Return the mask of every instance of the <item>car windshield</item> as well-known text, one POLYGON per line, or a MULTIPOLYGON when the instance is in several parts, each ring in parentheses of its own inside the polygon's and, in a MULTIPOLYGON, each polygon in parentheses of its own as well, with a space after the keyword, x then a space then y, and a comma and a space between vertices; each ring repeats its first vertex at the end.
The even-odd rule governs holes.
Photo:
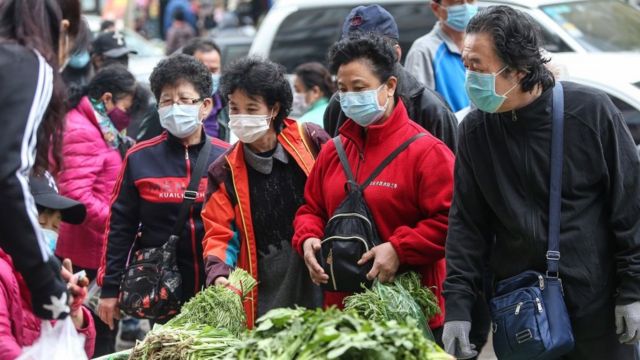
POLYGON ((556 4, 542 7, 542 11, 562 27, 565 31, 582 45, 587 51, 596 52, 640 51, 640 11, 625 4, 617 1, 585 1, 581 2, 556 4))

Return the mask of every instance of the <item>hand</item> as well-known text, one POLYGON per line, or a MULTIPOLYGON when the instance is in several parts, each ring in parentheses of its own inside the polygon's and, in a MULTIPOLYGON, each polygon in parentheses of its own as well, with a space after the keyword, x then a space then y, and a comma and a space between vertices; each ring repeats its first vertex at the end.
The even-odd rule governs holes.
POLYGON ((226 286, 230 284, 229 280, 225 277, 221 276, 219 277, 217 277, 214 281, 214 285, 219 286, 226 286))
POLYGON ((376 278, 382 283, 392 282, 395 278, 395 275, 400 265, 399 258, 391 243, 386 243, 376 246, 362 256, 362 258, 358 261, 358 265, 363 265, 372 259, 374 259, 373 265, 370 271, 367 275, 368 280, 372 280, 376 278))
POLYGON ((615 307, 616 332, 619 336, 619 341, 624 344, 632 345, 640 341, 640 301, 625 305, 619 305, 615 307))
POLYGON ((87 295, 87 288, 90 280, 85 276, 80 277, 78 274, 72 274, 72 264, 70 259, 65 259, 62 264, 61 271, 61 276, 66 283, 70 296, 69 300, 70 310, 70 315, 77 330, 83 328, 85 324, 84 314, 81 307, 87 295))
POLYGON ((114 319, 120 319, 120 312, 118 304, 118 298, 100 298, 98 305, 98 314, 100 318, 104 323, 108 325, 111 330, 113 330, 115 326, 114 319))
POLYGON ((442 339, 446 352, 458 359, 469 359, 478 355, 478 353, 475 349, 475 345, 469 343, 469 334, 471 327, 471 322, 467 321, 449 321, 444 324, 442 339))
POLYGON ((310 274, 311 279, 314 284, 318 285, 327 283, 329 279, 328 275, 325 273, 323 268, 321 267, 316 258, 316 254, 321 248, 321 240, 318 238, 309 238, 304 241, 303 248, 304 260, 310 274))

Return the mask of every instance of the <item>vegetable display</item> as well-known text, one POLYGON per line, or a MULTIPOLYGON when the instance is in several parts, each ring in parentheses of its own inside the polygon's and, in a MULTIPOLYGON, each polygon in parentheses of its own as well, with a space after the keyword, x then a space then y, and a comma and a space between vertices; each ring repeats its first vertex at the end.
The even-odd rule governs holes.
POLYGON ((193 298, 183 305, 180 314, 169 321, 166 325, 170 327, 177 327, 192 324, 200 324, 228 330, 232 335, 239 336, 246 328, 246 317, 242 302, 245 297, 250 293, 257 283, 255 279, 248 273, 241 269, 237 269, 229 275, 229 285, 225 286, 211 286, 206 288, 197 294, 193 298))

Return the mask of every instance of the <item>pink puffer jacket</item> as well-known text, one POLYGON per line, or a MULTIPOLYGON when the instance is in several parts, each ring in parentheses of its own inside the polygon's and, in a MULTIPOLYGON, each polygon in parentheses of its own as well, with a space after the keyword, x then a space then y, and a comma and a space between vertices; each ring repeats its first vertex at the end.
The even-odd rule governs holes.
POLYGON ((67 113, 62 150, 63 160, 63 167, 57 178, 60 194, 81 202, 86 206, 87 214, 84 223, 79 225, 61 224, 56 251, 56 255, 62 258, 70 258, 75 266, 90 269, 98 269, 103 249, 105 231, 112 193, 122 162, 119 152, 108 145, 104 139, 92 106, 88 98, 84 97, 76 108, 67 113))
MULTIPOLYGON (((20 274, 16 272, 10 257, 0 249, 0 360, 13 360, 21 353, 23 347, 31 345, 39 338, 41 329, 41 320, 37 318, 31 309, 28 290, 20 274)), ((93 355, 96 335, 93 319, 88 309, 83 307, 86 328, 77 331, 85 336, 85 352, 90 359, 93 355)))

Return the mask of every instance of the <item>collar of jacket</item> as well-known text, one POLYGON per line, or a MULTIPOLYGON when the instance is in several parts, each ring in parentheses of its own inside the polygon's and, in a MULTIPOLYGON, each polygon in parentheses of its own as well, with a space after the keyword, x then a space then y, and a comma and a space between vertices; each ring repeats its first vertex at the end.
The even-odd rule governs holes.
MULTIPOLYGON (((185 149, 185 145, 183 144, 181 139, 173 135, 167 131, 165 130, 167 134, 167 138, 168 142, 171 146, 177 147, 181 149, 185 149)), ((190 145, 187 147, 190 149, 200 149, 204 144, 205 138, 206 140, 206 135, 204 131, 204 126, 202 126, 200 132, 201 130, 201 138, 198 144, 190 145)))
MULTIPOLYGON (((238 266, 248 270, 253 277, 258 281, 257 266, 257 253, 250 205, 248 172, 246 166, 244 155, 244 147, 239 141, 231 149, 228 154, 224 155, 230 170, 232 182, 237 199, 236 219, 240 234, 243 251, 248 251, 248 264, 238 262, 238 266)), ((315 161, 309 147, 304 138, 302 125, 291 119, 285 119, 283 123, 283 129, 278 136, 279 143, 308 176, 315 161)), ((247 303, 247 321, 251 328, 256 318, 258 295, 256 287, 252 292, 247 303)))
POLYGON ((405 98, 408 100, 420 96, 424 90, 424 86, 400 64, 396 63, 394 67, 394 73, 398 80, 396 93, 400 96, 405 98))
POLYGON ((88 96, 83 96, 75 109, 84 117, 87 119, 102 133, 98 120, 96 116, 95 111, 88 96))
POLYGON ((521 108, 510 111, 504 112, 498 114, 500 120, 521 124, 522 124, 528 128, 536 127, 541 125, 548 124, 552 121, 551 117, 552 109, 552 91, 553 87, 550 87, 542 92, 542 93, 539 97, 529 104, 521 108))
POLYGON ((461 55, 461 51, 458 47, 448 35, 443 31, 442 27, 442 23, 439 21, 434 25, 434 30, 436 34, 445 44, 450 52, 456 54, 461 55))
POLYGON ((378 144, 383 142, 394 135, 393 134, 403 128, 409 120, 407 111, 402 100, 398 98, 397 103, 392 113, 384 123, 369 126, 366 130, 349 118, 339 130, 339 133, 355 143, 362 152, 364 150, 365 141, 371 144, 378 144))

